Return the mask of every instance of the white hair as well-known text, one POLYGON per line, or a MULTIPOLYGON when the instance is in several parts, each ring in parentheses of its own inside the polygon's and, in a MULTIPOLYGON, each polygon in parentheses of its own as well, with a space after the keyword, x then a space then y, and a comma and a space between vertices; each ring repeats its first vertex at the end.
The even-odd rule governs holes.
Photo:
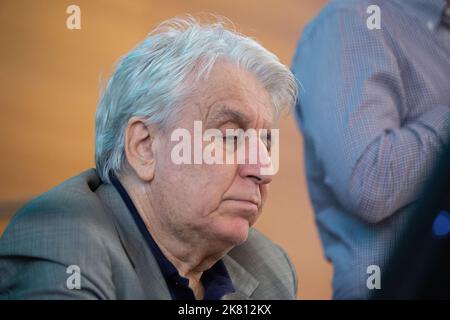
POLYGON ((104 91, 97 107, 95 119, 95 159, 97 171, 104 182, 110 182, 109 176, 110 172, 119 177, 126 161, 124 148, 125 132, 128 120, 133 116, 144 117, 148 123, 152 123, 164 128, 178 113, 176 109, 182 107, 183 101, 194 88, 198 79, 205 79, 219 58, 223 58, 254 74, 269 94, 276 119, 282 111, 293 107, 297 97, 297 87, 295 79, 290 70, 280 62, 278 58, 254 40, 226 27, 222 20, 211 24, 202 24, 192 16, 186 18, 173 18, 162 23, 148 35, 146 39, 120 60, 104 91), (193 73, 195 81, 186 81, 193 73))

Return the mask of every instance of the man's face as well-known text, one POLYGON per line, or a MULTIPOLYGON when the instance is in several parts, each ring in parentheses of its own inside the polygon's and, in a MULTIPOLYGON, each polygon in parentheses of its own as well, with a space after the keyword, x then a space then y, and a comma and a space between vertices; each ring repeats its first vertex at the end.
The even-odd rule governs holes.
MULTIPOLYGON (((247 239, 249 227, 254 224, 259 216, 267 195, 268 184, 273 177, 269 175, 261 175, 261 155, 256 163, 230 164, 175 164, 171 156, 172 151, 177 142, 171 140, 171 132, 167 132, 159 140, 156 158, 155 176, 151 184, 151 190, 156 196, 152 200, 156 214, 161 216, 162 226, 178 236, 189 241, 208 241, 213 245, 217 243, 235 245, 242 243, 247 239)), ((194 138, 194 121, 201 121, 203 129, 219 129, 226 138, 226 129, 261 129, 271 130, 273 123, 273 111, 268 94, 253 75, 226 62, 219 62, 214 67, 207 81, 200 82, 198 90, 183 108, 180 119, 176 124, 174 129, 180 128, 188 130, 194 138)), ((258 146, 262 148, 267 160, 268 154, 266 143, 262 144, 258 134, 258 146)), ((251 147, 245 142, 246 158, 251 147)), ((202 150, 209 143, 203 141, 202 150)), ((192 140, 192 154, 195 147, 192 140)))

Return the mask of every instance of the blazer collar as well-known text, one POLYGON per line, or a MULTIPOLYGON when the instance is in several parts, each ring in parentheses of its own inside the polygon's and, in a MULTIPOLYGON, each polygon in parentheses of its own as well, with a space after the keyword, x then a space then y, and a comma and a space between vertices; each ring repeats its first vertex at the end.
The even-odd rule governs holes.
POLYGON ((234 259, 230 255, 226 255, 223 259, 228 271, 231 278, 236 291, 233 293, 228 294, 223 297, 223 300, 246 300, 250 299, 254 291, 255 291, 259 284, 258 280, 254 276, 248 272, 234 259))

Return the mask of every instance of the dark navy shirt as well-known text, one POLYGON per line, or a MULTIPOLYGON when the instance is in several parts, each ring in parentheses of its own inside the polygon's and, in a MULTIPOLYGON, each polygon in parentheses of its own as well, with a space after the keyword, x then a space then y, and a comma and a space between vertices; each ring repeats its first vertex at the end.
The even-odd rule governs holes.
MULTIPOLYGON (((195 300, 195 296, 189 285, 189 280, 181 276, 175 267, 164 255, 152 237, 128 194, 118 179, 112 175, 110 177, 112 183, 125 203, 140 231, 145 239, 155 258, 158 263, 171 295, 172 299, 177 300, 195 300)), ((235 291, 233 284, 225 265, 222 260, 220 260, 208 270, 204 271, 201 278, 201 282, 204 288, 204 300, 219 300, 225 295, 235 291)))

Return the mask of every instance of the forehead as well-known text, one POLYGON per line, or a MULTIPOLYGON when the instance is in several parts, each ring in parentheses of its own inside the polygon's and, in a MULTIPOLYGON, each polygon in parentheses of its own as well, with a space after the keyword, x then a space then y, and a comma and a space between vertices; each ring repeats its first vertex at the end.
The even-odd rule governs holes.
POLYGON ((274 114, 269 94, 263 87, 258 79, 251 73, 245 70, 240 69, 230 63, 225 61, 220 61, 214 66, 207 80, 200 81, 192 102, 193 108, 190 112, 196 119, 209 123, 216 121, 225 120, 229 119, 231 121, 239 120, 246 123, 245 127, 272 127, 274 114))

